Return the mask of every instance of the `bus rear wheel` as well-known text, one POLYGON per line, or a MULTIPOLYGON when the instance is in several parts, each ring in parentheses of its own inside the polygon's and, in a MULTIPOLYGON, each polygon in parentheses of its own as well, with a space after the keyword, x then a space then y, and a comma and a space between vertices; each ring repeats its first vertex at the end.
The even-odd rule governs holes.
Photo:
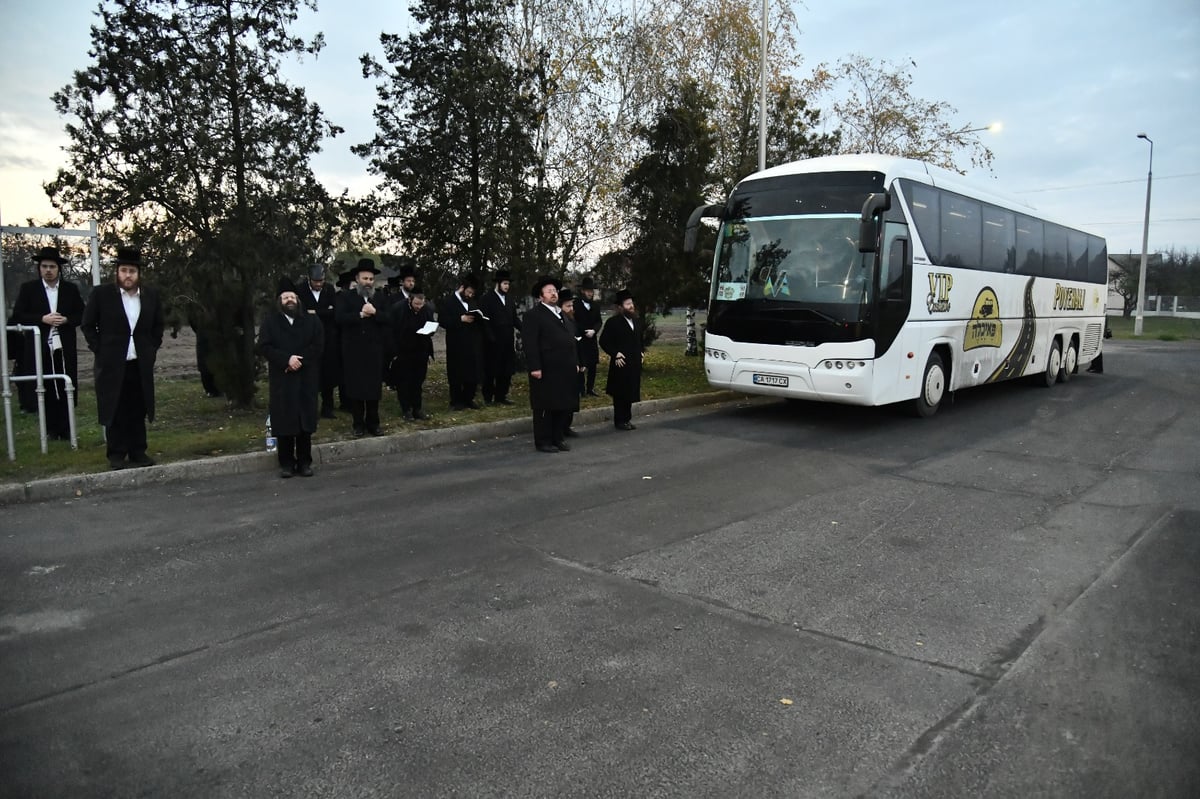
POLYGON ((1068 345, 1064 355, 1062 367, 1058 380, 1063 383, 1069 382, 1076 370, 1078 361, 1078 352, 1076 344, 1073 339, 1068 345))
POLYGON ((932 352, 929 357, 924 372, 918 396, 912 401, 911 410, 917 417, 926 418, 933 416, 938 410, 945 394, 946 380, 944 363, 941 356, 936 352, 932 352))
POLYGON ((1062 349, 1060 340, 1056 338, 1052 343, 1047 360, 1046 370, 1041 376, 1039 380, 1039 384, 1047 388, 1053 387, 1059 381, 1063 365, 1062 349))

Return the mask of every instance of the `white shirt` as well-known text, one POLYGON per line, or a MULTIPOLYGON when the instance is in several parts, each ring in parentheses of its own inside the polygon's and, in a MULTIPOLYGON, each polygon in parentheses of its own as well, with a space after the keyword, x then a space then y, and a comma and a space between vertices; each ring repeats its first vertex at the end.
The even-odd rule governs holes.
POLYGON ((562 322, 562 315, 561 310, 559 307, 542 302, 545 307, 553 312, 556 317, 562 322))
POLYGON ((459 292, 455 291, 455 295, 458 299, 462 305, 465 311, 470 311, 468 303, 459 292))
POLYGON ((140 317, 141 304, 140 299, 140 286, 133 294, 119 288, 130 331, 130 337, 126 357, 127 362, 138 358, 133 336, 133 331, 140 317))
MULTIPOLYGON (((50 313, 57 313, 57 307, 59 294, 57 282, 52 285, 42 282, 47 299, 50 313)), ((58 339, 58 328, 51 325, 46 341, 48 348, 52 351, 59 349, 62 346, 58 339)))
POLYGON ((502 305, 502 306, 506 306, 506 295, 495 289, 494 292, 498 297, 502 305))

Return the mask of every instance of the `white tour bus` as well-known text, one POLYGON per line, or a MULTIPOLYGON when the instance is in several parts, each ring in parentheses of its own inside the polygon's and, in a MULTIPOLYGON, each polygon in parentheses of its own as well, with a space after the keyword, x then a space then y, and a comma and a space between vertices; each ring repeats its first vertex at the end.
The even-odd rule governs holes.
POLYGON ((1042 219, 1031 208, 968 186, 954 173, 916 161, 880 155, 847 155, 817 158, 774 167, 742 179, 725 204, 698 207, 688 223, 684 249, 695 251, 701 218, 719 219, 704 350, 707 378, 712 386, 756 394, 874 406, 907 401, 921 417, 935 414, 947 391, 1028 375, 1047 386, 1067 380, 1101 353, 1107 292, 1107 253, 1104 239, 1042 219))

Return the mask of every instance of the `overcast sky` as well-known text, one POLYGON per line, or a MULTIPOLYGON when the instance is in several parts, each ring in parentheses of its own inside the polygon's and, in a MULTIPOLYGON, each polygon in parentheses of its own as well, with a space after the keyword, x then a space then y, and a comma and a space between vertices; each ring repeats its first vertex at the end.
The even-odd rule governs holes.
MULTIPOLYGON (((922 99, 946 101, 959 110, 956 122, 981 127, 998 120, 1001 132, 980 134, 996 155, 991 174, 972 174, 995 190, 1018 197, 1060 220, 1106 237, 1112 253, 1140 252, 1150 146, 1136 135, 1144 130, 1154 141, 1154 183, 1149 242, 1151 252, 1173 247, 1200 251, 1200 193, 1192 188, 1200 178, 1200 2, 1193 0, 1110 1, 1022 0, 978 4, 956 0, 812 0, 794 3, 801 31, 802 73, 855 52, 897 63, 915 63, 913 93, 922 99)), ((3 0, 5 24, 0 29, 0 218, 6 224, 24 224, 27 217, 44 220, 54 216, 41 188, 60 165, 65 136, 49 97, 85 65, 95 0, 3 0)), ((328 142, 314 167, 330 191, 361 191, 371 184, 364 162, 349 153, 349 147, 372 137, 373 82, 362 79, 358 59, 363 52, 378 52, 379 32, 404 32, 410 23, 405 0, 324 2, 317 15, 305 14, 298 33, 324 31, 328 45, 317 60, 286 70, 346 133, 328 142)))

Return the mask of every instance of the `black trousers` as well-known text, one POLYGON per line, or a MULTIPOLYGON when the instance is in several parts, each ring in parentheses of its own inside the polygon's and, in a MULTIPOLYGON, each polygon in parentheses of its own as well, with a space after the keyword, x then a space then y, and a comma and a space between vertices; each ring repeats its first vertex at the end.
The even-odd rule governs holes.
POLYGON ((473 402, 477 387, 476 382, 457 382, 449 384, 449 404, 452 406, 466 406, 473 402))
POLYGON ((375 430, 380 428, 379 400, 362 400, 350 398, 349 402, 353 419, 353 427, 358 428, 364 428, 368 430, 375 430))
POLYGON ((195 340, 195 352, 197 367, 203 388, 208 395, 219 394, 214 377, 208 365, 211 345, 206 334, 201 334, 197 330, 195 340))
POLYGON ((613 417, 614 425, 620 425, 631 422, 632 418, 632 401, 618 400, 615 396, 613 399, 613 417))
MULTIPOLYGON (((47 431, 48 436, 69 436, 69 421, 66 388, 62 380, 44 380, 44 396, 47 431)), ((64 357, 60 349, 51 355, 50 359, 43 364, 44 373, 65 373, 64 357)), ((34 389, 36 398, 36 383, 28 383, 34 389)), ((77 405, 78 389, 78 382, 75 386, 77 405)))
POLYGON ((498 372, 493 372, 489 369, 485 374, 482 390, 482 396, 484 400, 490 402, 494 400, 499 401, 507 398, 511 388, 512 376, 505 369, 498 372))
POLYGON ((423 384, 427 376, 428 365, 426 360, 413 363, 400 364, 394 371, 394 377, 397 397, 403 413, 420 411, 422 407, 422 394, 423 384))
MULTIPOLYGON (((589 364, 586 364, 586 383, 585 390, 588 392, 594 391, 597 373, 597 363, 593 363, 589 364)), ((581 386, 583 383, 584 374, 581 373, 581 386)), ((582 390, 581 395, 584 393, 582 390)))
POLYGON ((277 453, 280 466, 284 469, 293 469, 311 465, 312 461, 311 442, 311 433, 301 432, 295 435, 287 436, 279 436, 277 440, 277 453))
POLYGON ((535 447, 548 446, 564 442, 566 430, 573 415, 571 411, 561 410, 533 410, 534 439, 535 447))
POLYGON ((106 448, 107 456, 110 460, 123 460, 128 456, 132 461, 144 456, 147 450, 146 409, 138 360, 126 361, 119 400, 111 423, 106 429, 107 444, 106 448))

